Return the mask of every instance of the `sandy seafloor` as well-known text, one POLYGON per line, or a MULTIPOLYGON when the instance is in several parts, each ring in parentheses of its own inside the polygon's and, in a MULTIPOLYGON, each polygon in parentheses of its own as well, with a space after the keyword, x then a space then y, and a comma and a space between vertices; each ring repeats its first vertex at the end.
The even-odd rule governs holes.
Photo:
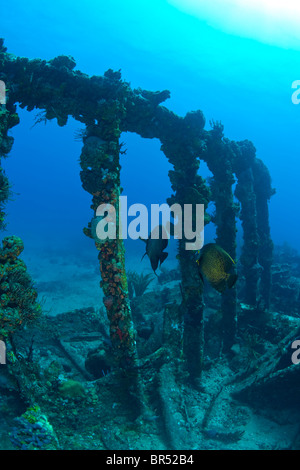
MULTIPOLYGON (((25 262, 39 294, 39 299, 46 315, 54 316, 79 309, 93 307, 97 313, 103 306, 103 294, 99 284, 101 279, 99 271, 98 253, 91 241, 91 246, 85 247, 79 252, 72 245, 68 246, 31 243, 25 243, 25 249, 21 256, 25 262)), ((230 390, 224 387, 220 397, 214 405, 214 411, 210 421, 212 426, 221 426, 227 429, 243 429, 243 436, 238 442, 225 446, 217 441, 200 441, 208 448, 214 449, 225 448, 244 450, 249 449, 263 449, 290 448, 291 442, 295 441, 299 433, 299 426, 293 409, 255 409, 239 402, 234 402, 230 396, 230 390)), ((233 372, 221 361, 215 363, 213 367, 204 372, 203 383, 205 392, 204 398, 209 402, 226 378, 232 376, 233 372)), ((149 260, 146 256, 141 262, 144 246, 137 242, 136 251, 127 252, 125 269, 147 274, 152 272, 149 260)), ((187 388, 191 396, 187 399, 194 431, 197 427, 201 428, 200 424, 203 417, 202 406, 199 410, 199 396, 187 388)), ((163 269, 170 270, 176 268, 178 262, 170 249, 170 255, 163 265, 163 269)), ((153 274, 153 281, 148 288, 148 292, 162 290, 165 286, 159 284, 157 279, 153 274)), ((5 433, 0 438, 0 448, 11 448, 11 444, 3 437, 5 433)), ((158 439, 157 448, 163 445, 154 431, 154 435, 158 439)), ((149 436, 149 448, 154 445, 149 436)))
MULTIPOLYGON (((101 278, 99 268, 99 263, 97 258, 98 252, 92 245, 91 248, 80 253, 59 247, 50 249, 42 245, 33 250, 33 247, 29 246, 22 254, 22 258, 26 263, 28 271, 31 276, 39 294, 39 301, 43 308, 44 313, 52 316, 82 308, 90 307, 94 307, 96 311, 103 306, 103 294, 100 284, 101 278)), ((126 255, 126 270, 145 274, 153 273, 148 256, 141 261, 141 254, 144 249, 141 245, 141 242, 137 242, 140 244, 135 255, 131 252, 126 255)), ((178 265, 177 261, 174 257, 170 256, 164 264, 165 269, 169 270, 173 269, 178 265)), ((161 288, 157 280, 157 277, 153 274, 153 280, 150 285, 151 289, 161 288)), ((159 267, 156 274, 160 275, 160 269, 159 267)))

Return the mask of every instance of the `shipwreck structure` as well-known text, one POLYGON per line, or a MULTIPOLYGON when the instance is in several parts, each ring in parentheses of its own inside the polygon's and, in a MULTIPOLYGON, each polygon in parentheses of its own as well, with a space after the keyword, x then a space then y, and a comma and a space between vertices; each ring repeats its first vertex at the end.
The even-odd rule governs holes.
MULTIPOLYGON (((91 194, 93 217, 99 204, 109 203, 117 208, 120 194, 120 155, 122 151, 120 136, 122 132, 134 132, 147 139, 158 138, 161 143, 161 149, 173 167, 169 174, 173 192, 167 202, 182 205, 186 203, 204 204, 206 210, 211 200, 215 205, 215 212, 212 217, 206 214, 205 223, 213 222, 216 226, 217 241, 232 257, 236 259, 236 219, 241 218, 244 236, 244 244, 241 258, 242 272, 240 277, 244 277, 243 303, 254 306, 260 305, 259 311, 266 311, 270 305, 272 243, 268 218, 268 202, 274 192, 268 170, 262 161, 257 158, 254 146, 250 141, 235 142, 225 138, 222 123, 211 123, 210 131, 205 129, 205 119, 201 111, 188 112, 185 117, 180 117, 162 105, 170 96, 169 91, 153 92, 140 89, 132 89, 128 83, 122 79, 120 71, 109 70, 102 76, 89 76, 79 71, 73 58, 62 55, 49 61, 19 57, 9 54, 1 39, 0 46, 0 79, 6 84, 6 103, 0 106, 0 146, 1 158, 7 157, 14 142, 8 131, 18 124, 17 105, 30 111, 37 109, 42 112, 44 120, 56 119, 59 126, 65 126, 70 116, 86 126, 82 135, 83 145, 80 159, 82 187, 91 194), (206 163, 213 176, 208 182, 201 177, 201 160, 206 163)), ((101 286, 105 295, 104 302, 110 325, 110 334, 116 365, 123 371, 137 371, 137 356, 134 325, 132 320, 125 268, 125 257, 123 241, 118 239, 114 240, 95 241, 101 273, 101 286)), ((186 239, 179 242, 179 255, 182 280, 182 303, 180 308, 167 306, 165 323, 171 323, 172 314, 177 319, 181 329, 172 335, 166 328, 167 344, 178 358, 183 352, 190 375, 195 378, 200 377, 203 364, 204 327, 202 286, 193 253, 184 249, 186 239)), ((222 295, 224 350, 229 350, 235 341, 236 329, 236 287, 222 295)), ((0 165, 0 229, 5 223, 5 203, 9 195, 10 188, 8 179, 0 165)), ((92 238, 92 227, 90 222, 83 231, 92 238)), ((160 379, 164 381, 164 370, 160 379)))

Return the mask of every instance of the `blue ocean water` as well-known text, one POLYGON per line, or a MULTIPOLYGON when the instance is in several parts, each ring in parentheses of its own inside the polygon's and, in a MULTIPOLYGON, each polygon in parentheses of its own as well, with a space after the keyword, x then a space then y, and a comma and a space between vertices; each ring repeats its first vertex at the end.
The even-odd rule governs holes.
MULTIPOLYGON (((48 60, 60 54, 71 55, 76 59, 78 69, 88 74, 102 74, 109 68, 122 71, 122 77, 133 86, 155 91, 166 89, 171 90, 171 98, 164 104, 180 116, 191 110, 202 109, 208 126, 211 119, 223 121, 226 137, 237 140, 249 139, 254 143, 258 155, 269 168, 277 193, 272 199, 270 206, 272 236, 275 243, 289 242, 294 248, 298 246, 299 221, 297 216, 299 148, 298 132, 300 121, 299 108, 291 102, 292 82, 299 78, 298 56, 300 50, 270 44, 217 29, 207 21, 177 9, 171 2, 160 0, 145 2, 131 0, 124 2, 120 0, 75 2, 70 1, 43 3, 32 0, 28 2, 14 0, 2 5, 1 33, 9 52, 16 55, 48 60)), ((75 243, 81 236, 83 243, 88 243, 81 234, 81 229, 89 218, 89 197, 80 187, 78 158, 82 144, 74 140, 74 132, 81 126, 71 120, 62 130, 53 121, 46 126, 42 124, 33 127, 33 114, 20 110, 21 124, 13 130, 15 144, 9 159, 5 163, 6 171, 13 183, 15 192, 20 194, 9 206, 10 231, 16 231, 27 240, 44 240, 48 246, 67 240, 75 243)), ((127 155, 122 158, 122 182, 125 194, 134 202, 164 202, 171 192, 167 172, 170 166, 159 149, 159 142, 140 139, 134 135, 123 135, 123 139, 126 143, 127 155)), ((203 164, 203 175, 208 174, 203 164)))
MULTIPOLYGON (((288 244, 297 250, 299 246, 299 220, 298 213, 300 156, 300 107, 292 102, 293 82, 300 79, 299 59, 300 42, 291 27, 291 39, 288 34, 288 19, 282 14, 282 24, 276 33, 271 25, 272 11, 244 19, 244 28, 239 18, 226 17, 225 1, 212 0, 206 9, 205 2, 167 0, 87 0, 83 2, 65 0, 48 2, 12 0, 1 6, 1 33, 9 53, 19 56, 49 60, 61 54, 74 57, 77 69, 89 75, 103 75, 107 69, 121 70, 122 78, 130 83, 131 87, 154 91, 170 90, 172 97, 162 104, 182 117, 191 110, 203 110, 208 130, 212 119, 223 123, 225 136, 235 141, 252 140, 258 156, 268 167, 276 193, 272 198, 269 206, 271 235, 275 245, 288 244), (199 8, 187 8, 194 3, 199 8)), ((94 214, 90 208, 92 198, 81 186, 79 160, 82 144, 75 136, 83 126, 70 117, 65 127, 59 127, 55 119, 46 123, 36 123, 37 110, 31 112, 18 108, 21 123, 10 131, 15 140, 10 156, 1 163, 12 185, 13 195, 7 205, 7 228, 3 235, 14 234, 22 238, 25 246, 23 257, 44 298, 46 310, 54 315, 78 308, 101 305, 102 294, 99 287, 99 271, 94 243, 82 233, 94 214)), ((172 193, 168 172, 171 166, 162 152, 158 140, 142 139, 139 135, 122 133, 121 139, 127 154, 121 156, 121 183, 129 204, 142 203, 148 207, 155 203, 163 204, 172 193)), ((140 260, 146 248, 141 241, 126 240, 125 244, 127 268, 151 273, 149 259, 140 260)), ((175 267, 177 251, 175 243, 171 241, 165 268, 175 267)), ((205 228, 205 242, 213 241, 215 232, 212 226, 205 228)), ((199 173, 204 177, 212 176, 205 163, 201 163, 199 173)), ((261 427, 266 432, 261 423, 253 422, 253 429, 261 427)), ((238 243, 242 242, 242 232, 239 228, 238 243)))

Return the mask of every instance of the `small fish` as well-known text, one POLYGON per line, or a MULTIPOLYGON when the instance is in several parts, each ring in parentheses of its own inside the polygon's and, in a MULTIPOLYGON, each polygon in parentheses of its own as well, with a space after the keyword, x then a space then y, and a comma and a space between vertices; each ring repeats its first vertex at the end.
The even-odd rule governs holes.
POLYGON ((209 243, 200 250, 200 256, 197 261, 200 275, 203 283, 203 274, 210 283, 217 291, 221 293, 225 292, 226 288, 232 288, 236 282, 238 277, 236 273, 231 272, 235 263, 228 253, 215 243, 209 243))
POLYGON ((146 251, 142 258, 143 259, 145 255, 148 255, 153 270, 156 275, 156 270, 159 264, 161 265, 167 257, 168 253, 162 251, 167 247, 168 243, 167 233, 163 226, 160 225, 155 228, 151 232, 148 239, 146 240, 139 238, 146 243, 146 251))

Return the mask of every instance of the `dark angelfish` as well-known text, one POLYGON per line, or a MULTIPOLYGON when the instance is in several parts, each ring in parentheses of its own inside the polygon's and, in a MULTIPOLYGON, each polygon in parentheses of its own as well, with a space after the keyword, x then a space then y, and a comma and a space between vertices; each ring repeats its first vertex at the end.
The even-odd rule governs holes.
POLYGON ((153 229, 149 236, 150 237, 146 240, 139 238, 146 243, 146 251, 142 258, 143 259, 145 255, 148 255, 153 270, 156 275, 156 271, 159 265, 161 265, 169 254, 163 251, 167 247, 168 243, 168 234, 163 226, 160 225, 153 229))
POLYGON ((236 282, 238 277, 234 270, 235 263, 228 253, 215 243, 211 243, 204 246, 200 251, 200 256, 197 261, 199 268, 199 273, 203 282, 203 274, 209 282, 218 292, 223 293, 227 288, 229 289, 233 287, 236 282))

